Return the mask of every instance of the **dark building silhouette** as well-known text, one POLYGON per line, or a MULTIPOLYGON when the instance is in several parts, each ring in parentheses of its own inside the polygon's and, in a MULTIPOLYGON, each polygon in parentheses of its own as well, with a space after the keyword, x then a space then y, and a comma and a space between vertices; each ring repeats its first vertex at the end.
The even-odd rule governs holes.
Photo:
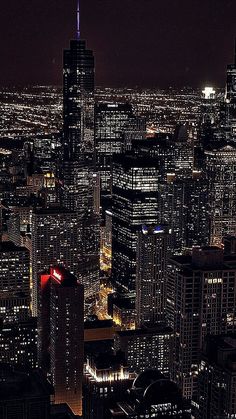
POLYGON ((190 409, 187 403, 183 398, 179 389, 175 383, 165 378, 166 377, 157 370, 146 370, 139 375, 134 381, 131 390, 130 388, 128 398, 123 401, 118 402, 116 406, 110 409, 110 414, 109 418, 133 418, 140 419, 144 417, 147 418, 155 418, 172 417, 177 419, 191 418, 190 409))
POLYGON ((1 364, 0 367, 0 415, 1 419, 50 419, 50 410, 51 396, 53 393, 53 389, 49 384, 39 373, 32 371, 27 371, 7 365, 1 364))
POLYGON ((199 409, 196 415, 197 418, 202 419, 208 419, 232 417, 235 415, 236 409, 236 402, 235 398, 236 390, 236 334, 229 334, 227 335, 209 336, 205 343, 203 353, 201 357, 201 362, 199 367, 198 388, 198 401, 199 409))
POLYGON ((50 268, 50 273, 41 275, 40 309, 39 318, 39 363, 45 373, 50 374, 55 393, 55 404, 67 403, 75 415, 82 416, 82 389, 84 342, 84 297, 83 286, 77 282, 77 278, 64 268, 60 267, 50 268))

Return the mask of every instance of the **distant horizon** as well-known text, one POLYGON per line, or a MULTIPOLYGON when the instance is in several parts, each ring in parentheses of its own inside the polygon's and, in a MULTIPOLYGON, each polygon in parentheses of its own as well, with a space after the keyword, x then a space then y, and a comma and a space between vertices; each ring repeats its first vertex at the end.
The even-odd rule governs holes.
MULTIPOLYGON (((95 56, 97 85, 105 86, 138 86, 142 88, 166 88, 171 85, 178 87, 187 85, 196 88, 206 84, 217 86, 224 85, 227 65, 234 62, 234 53, 236 4, 235 0, 214 0, 214 8, 211 0, 205 0, 202 8, 198 0, 182 0, 178 3, 171 0, 131 0, 124 2, 117 0, 110 1, 80 0, 81 14, 81 38, 86 40, 87 47, 93 51, 95 56)), ((2 4, 0 19, 0 48, 1 54, 0 85, 62 85, 63 50, 69 48, 70 39, 76 39, 76 20, 77 0, 51 0, 47 3, 43 0, 31 0, 29 8, 29 0, 11 0, 2 4)))
MULTIPOLYGON (((134 86, 126 85, 122 86, 118 85, 96 85, 94 90, 99 89, 119 89, 142 90, 165 90, 174 89, 178 90, 185 89, 199 90, 203 89, 207 86, 212 87, 217 90, 224 90, 226 86, 216 86, 213 84, 209 83, 205 83, 200 86, 196 86, 186 85, 178 86, 170 85, 167 87, 161 87, 155 86, 151 87, 145 86, 134 86)), ((59 89, 63 89, 63 85, 57 84, 40 84, 37 83, 33 84, 15 84, 1 85, 0 83, 0 88, 14 89, 19 88, 19 89, 30 88, 47 88, 51 87, 59 89)))

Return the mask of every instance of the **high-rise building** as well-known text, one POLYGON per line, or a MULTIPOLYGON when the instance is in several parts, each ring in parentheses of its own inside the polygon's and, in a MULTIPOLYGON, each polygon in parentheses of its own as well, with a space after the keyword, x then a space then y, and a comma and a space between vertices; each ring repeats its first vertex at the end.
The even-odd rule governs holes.
POLYGON ((171 230, 171 248, 173 252, 181 254, 185 249, 190 249, 195 245, 205 245, 209 244, 210 236, 210 218, 211 212, 209 196, 209 181, 203 177, 202 172, 194 171, 190 177, 183 178, 179 179, 174 173, 167 174, 167 179, 159 183, 159 205, 160 217, 163 223, 167 223, 171 230))
POLYGON ((224 121, 226 132, 226 139, 233 140, 233 142, 235 137, 236 131, 236 43, 235 46, 235 51, 234 64, 232 64, 228 65, 227 70, 226 92, 225 93, 225 121, 224 121))
POLYGON ((36 319, 31 317, 31 287, 30 264, 30 253, 26 248, 18 246, 11 242, 0 242, 0 289, 0 360, 2 363, 17 364, 33 368, 37 368, 37 324, 36 319))
POLYGON ((236 415, 236 401, 235 397, 236 391, 236 334, 227 334, 229 335, 209 336, 207 339, 201 359, 198 379, 199 383, 198 388, 198 400, 197 405, 199 408, 195 417, 199 419, 232 418, 236 415))
POLYGON ((8 323, 0 323, 0 363, 6 363, 12 365, 21 365, 27 368, 35 369, 38 365, 37 342, 37 318, 33 317, 29 317, 28 320, 14 322, 8 323))
POLYGON ((158 179, 159 171, 156 158, 146 154, 130 153, 115 155, 113 161, 112 225, 112 275, 113 281, 116 287, 125 291, 135 290, 136 261, 137 234, 143 224, 152 225, 158 225, 158 179))
POLYGON ((200 353, 203 346, 203 342, 207 335, 212 334, 230 333, 235 331, 236 325, 235 310, 236 298, 236 255, 223 255, 223 249, 216 247, 195 247, 192 252, 192 256, 173 256, 168 263, 167 292, 167 317, 170 325, 173 329, 175 338, 173 365, 173 369, 174 377, 182 389, 183 393, 186 398, 190 399, 196 388, 196 379, 198 372, 198 367, 200 360, 200 353))
POLYGON ((125 151, 131 143, 132 138, 144 138, 146 129, 144 120, 135 116, 131 105, 127 103, 116 103, 112 104, 106 103, 98 103, 95 108, 95 136, 96 158, 96 165, 101 177, 101 195, 111 195, 111 190, 112 160, 113 154, 119 154, 125 151))
POLYGON ((50 273, 41 275, 40 305, 39 316, 39 356, 40 364, 46 374, 50 374, 55 393, 55 404, 67 403, 75 414, 82 416, 82 384, 84 356, 84 297, 83 286, 79 284, 75 276, 65 269, 60 267, 50 268, 50 273))
POLYGON ((115 350, 124 352, 130 371, 139 373, 148 368, 152 368, 157 369, 164 374, 169 377, 171 373, 170 369, 171 361, 173 354, 173 330, 169 327, 160 324, 155 326, 146 328, 131 330, 117 331, 114 340, 114 346, 115 350))
POLYGON ((85 297, 95 297, 99 287, 99 215, 95 202, 96 196, 94 192, 95 153, 94 138, 94 61, 93 52, 87 49, 85 41, 81 40, 80 35, 80 13, 78 4, 77 17, 77 39, 70 41, 70 49, 64 51, 63 78, 63 141, 62 164, 61 176, 63 181, 62 204, 67 208, 76 212, 78 221, 78 234, 81 246, 79 247, 78 257, 81 261, 79 276, 82 282, 85 286, 85 297))
POLYGON ((64 152, 64 159, 69 160, 78 160, 84 152, 93 153, 94 149, 94 61, 93 52, 87 49, 85 41, 81 40, 80 27, 80 9, 78 0, 77 15, 77 26, 76 39, 70 42, 70 49, 64 51, 63 70, 63 112, 64 152))
POLYGON ((169 254, 170 238, 170 232, 167 225, 149 226, 142 225, 142 229, 138 234, 136 268, 136 326, 141 327, 145 325, 153 325, 158 322, 164 320, 166 307, 166 277, 167 259, 169 254))
POLYGON ((37 316, 38 293, 40 281, 39 275, 43 272, 50 266, 59 264, 64 266, 70 270, 70 272, 78 277, 79 273, 79 259, 81 242, 80 244, 81 236, 79 235, 78 218, 76 213, 66 209, 60 208, 48 208, 46 209, 36 209, 33 214, 32 219, 32 266, 33 288, 33 314, 37 316))
POLYGON ((230 144, 222 146, 215 146, 213 149, 205 151, 205 156, 206 174, 209 184, 209 200, 211 215, 211 243, 215 245, 220 245, 224 236, 236 234, 236 148, 230 144))
POLYGON ((27 320, 31 314, 31 300, 30 277, 30 257, 29 252, 26 248, 17 246, 11 242, 1 242, 0 245, 0 319, 4 324, 27 320))

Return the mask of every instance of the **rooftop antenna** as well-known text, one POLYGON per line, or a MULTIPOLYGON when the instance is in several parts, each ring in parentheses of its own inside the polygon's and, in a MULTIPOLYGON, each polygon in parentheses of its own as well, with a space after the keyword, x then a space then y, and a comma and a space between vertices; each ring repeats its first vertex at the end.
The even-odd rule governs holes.
POLYGON ((80 5, 79 0, 77 0, 77 40, 81 39, 80 38, 80 5))

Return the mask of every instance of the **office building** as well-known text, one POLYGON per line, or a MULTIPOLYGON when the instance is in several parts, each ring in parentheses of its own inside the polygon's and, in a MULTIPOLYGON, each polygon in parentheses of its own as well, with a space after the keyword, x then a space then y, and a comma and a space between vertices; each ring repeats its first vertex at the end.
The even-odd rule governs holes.
POLYGON ((226 139, 235 141, 236 127, 236 47, 235 49, 234 64, 230 64, 227 68, 227 76, 226 85, 224 110, 225 112, 225 116, 224 120, 226 139))
POLYGON ((157 325, 153 327, 139 329, 120 331, 115 332, 114 345, 115 350, 124 352, 130 371, 139 373, 148 368, 152 368, 157 369, 170 378, 170 366, 173 355, 173 331, 171 328, 164 325, 157 325))
POLYGON ((1 274, 0 283, 0 318, 3 323, 12 323, 26 320, 31 314, 31 308, 30 271, 30 257, 29 252, 26 248, 17 246, 11 242, 0 242, 0 270, 1 274))
POLYGON ((84 297, 83 286, 79 284, 75 276, 64 268, 58 267, 54 267, 50 269, 50 273, 41 275, 40 305, 39 320, 39 359, 40 365, 45 373, 49 374, 55 391, 55 404, 67 403, 75 415, 82 416, 82 384, 84 355, 84 297))
POLYGON ((236 334, 229 334, 227 335, 209 336, 204 346, 204 349, 199 368, 198 401, 197 407, 199 408, 196 417, 200 419, 229 418, 233 418, 236 413, 236 402, 235 398, 236 390, 236 334))
POLYGON ((131 146, 132 139, 144 138, 146 129, 144 120, 135 116, 131 105, 127 103, 100 103, 95 106, 95 137, 96 159, 97 170, 100 174, 101 180, 101 195, 111 195, 111 186, 112 165, 113 155, 121 153, 132 147, 131 146))
POLYGON ((209 244, 210 236, 210 220, 211 215, 209 197, 209 185, 208 181, 200 171, 194 171, 190 177, 177 178, 175 174, 168 173, 165 182, 161 181, 159 185, 159 205, 160 217, 163 223, 166 222, 171 230, 171 235, 170 246, 173 253, 182 254, 185 250, 190 249, 195 245, 205 245, 209 244))
POLYGON ((149 226, 143 225, 141 230, 138 234, 136 268, 136 300, 135 304, 136 312, 136 327, 140 328, 145 325, 153 325, 158 322, 163 321, 165 317, 166 303, 166 275, 167 261, 170 249, 170 232, 168 226, 166 225, 149 226))
POLYGON ((40 280, 39 275, 46 270, 50 266, 59 264, 69 269, 72 273, 78 277, 79 273, 79 267, 80 243, 81 237, 79 233, 78 220, 76 213, 66 209, 60 208, 48 208, 46 209, 35 209, 32 218, 32 266, 33 288, 33 314, 37 316, 37 298, 40 280))
POLYGON ((27 320, 8 323, 7 324, 3 323, 0 324, 0 363, 6 363, 12 365, 21 365, 27 368, 35 369, 38 365, 37 342, 38 335, 37 330, 37 318, 31 317, 30 316, 27 320))
POLYGON ((215 245, 220 245, 224 236, 236 234, 236 224, 235 220, 236 210, 236 191, 235 187, 236 183, 236 148, 232 145, 226 145, 213 146, 215 147, 213 149, 205 151, 205 156, 206 174, 209 184, 209 199, 211 215, 211 243, 215 245))
POLYGON ((127 153, 125 154, 115 155, 113 161, 113 173, 112 216, 112 277, 115 287, 125 292, 135 290, 136 261, 137 234, 143 224, 152 225, 158 225, 158 177, 159 171, 156 159, 146 153, 142 154, 127 153))
POLYGON ((191 256, 173 256, 169 261, 168 275, 167 280, 167 313, 169 325, 173 328, 175 339, 173 363, 173 370, 174 378, 180 386, 186 398, 191 399, 193 393, 196 389, 196 379, 198 372, 198 367, 200 360, 200 353, 202 349, 204 340, 208 334, 217 334, 234 332, 236 325, 235 313, 236 293, 236 255, 223 255, 223 249, 216 247, 197 247, 193 249, 191 256))

